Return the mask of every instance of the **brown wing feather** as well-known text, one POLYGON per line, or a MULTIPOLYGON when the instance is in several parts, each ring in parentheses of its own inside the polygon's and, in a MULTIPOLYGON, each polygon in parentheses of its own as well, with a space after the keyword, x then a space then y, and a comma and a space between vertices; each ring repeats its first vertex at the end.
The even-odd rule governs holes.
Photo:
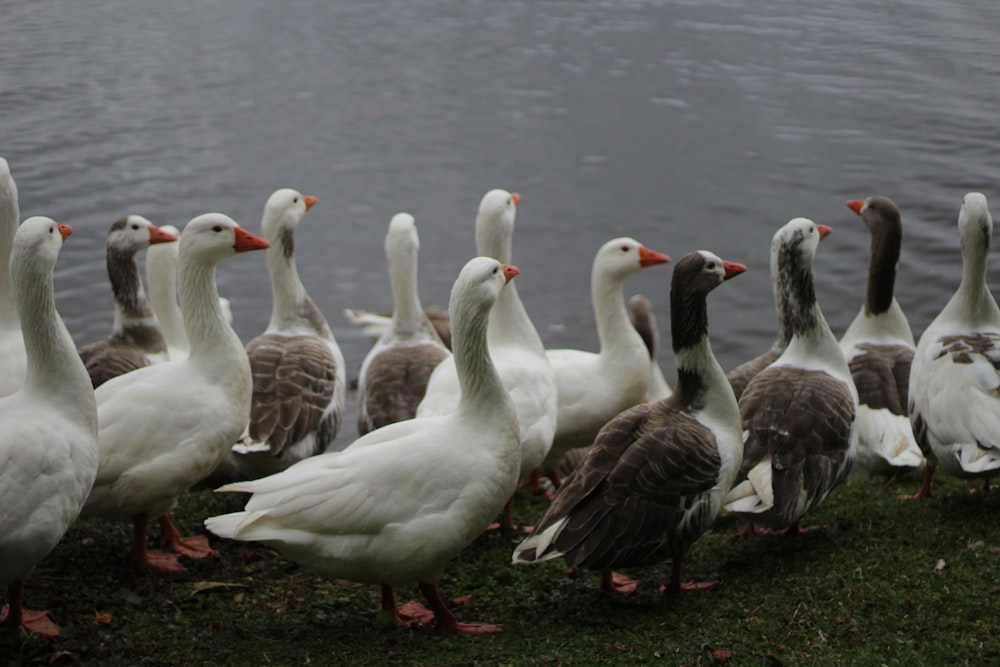
POLYGON ((389 424, 413 418, 426 390, 428 380, 432 371, 449 354, 440 345, 426 343, 422 344, 392 347, 387 348, 372 359, 366 370, 364 404, 358 414, 358 430, 360 435, 389 424))
POLYGON ((770 456, 772 463, 772 485, 775 498, 775 512, 787 525, 797 520, 820 501, 841 481, 846 471, 845 461, 849 448, 852 424, 855 417, 853 399, 846 384, 821 371, 814 371, 785 366, 763 370, 747 388, 739 403, 746 438, 743 463, 736 484, 745 479, 749 470, 770 456))
POLYGON ((707 527, 711 520, 706 494, 716 485, 720 462, 713 433, 669 399, 651 405, 639 405, 618 415, 600 431, 586 459, 559 493, 535 530, 537 535, 563 517, 569 518, 552 546, 564 554, 569 566, 596 569, 637 565, 658 561, 684 551, 707 527))
POLYGON ((778 358, 779 354, 773 350, 769 350, 755 358, 741 364, 727 373, 727 379, 734 392, 736 399, 739 400, 749 382, 762 370, 770 365, 778 358))
POLYGON ((283 336, 265 334, 252 340, 247 346, 253 377, 253 393, 249 431, 252 439, 269 444, 272 454, 278 456, 288 447, 300 441, 312 431, 317 430, 316 452, 323 451, 336 431, 339 415, 334 411, 324 419, 324 414, 334 395, 336 376, 336 361, 326 342, 313 336, 283 336))
POLYGON ((107 340, 103 340, 80 347, 79 353, 90 376, 94 389, 113 378, 131 371, 150 365, 145 353, 141 350, 131 345, 118 345, 107 340))
POLYGON ((887 409, 893 414, 903 416, 907 414, 909 373, 913 357, 913 350, 907 346, 892 345, 862 344, 857 346, 864 352, 856 356, 850 361, 850 368, 859 396, 860 403, 874 409, 887 409))

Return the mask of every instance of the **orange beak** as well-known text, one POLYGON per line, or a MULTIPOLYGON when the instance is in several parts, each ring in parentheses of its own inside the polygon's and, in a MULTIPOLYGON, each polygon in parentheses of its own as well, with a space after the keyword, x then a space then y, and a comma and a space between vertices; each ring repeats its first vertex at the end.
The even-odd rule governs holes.
POLYGON ((829 227, 821 224, 817 224, 816 226, 819 234, 820 240, 825 238, 832 233, 833 230, 829 227))
POLYGON ((746 266, 735 262, 723 261, 723 266, 725 271, 725 275, 724 279, 727 280, 746 271, 747 267, 746 266))
POLYGON ((865 200, 850 200, 846 202, 846 205, 858 215, 860 216, 862 212, 862 209, 865 203, 865 200))
POLYGON ((177 241, 177 237, 173 234, 165 231, 154 225, 149 226, 149 244, 154 244, 168 242, 177 241))
POLYGON ((505 277, 505 284, 520 273, 519 269, 515 266, 511 265, 502 265, 503 270, 505 277))
POLYGON ((670 257, 666 255, 649 249, 644 246, 640 246, 639 251, 639 261, 641 267, 646 267, 670 262, 670 257))
POLYGON ((314 205, 317 203, 318 199, 314 196, 304 195, 303 199, 307 211, 314 205))
POLYGON ((251 233, 240 227, 234 228, 235 241, 234 244, 234 249, 237 253, 270 248, 270 243, 266 240, 251 233))
POLYGON ((515 192, 511 194, 511 198, 515 204, 515 208, 519 204, 521 200, 521 196, 520 194, 515 192))
POLYGON ((60 234, 63 240, 64 240, 72 234, 72 228, 69 226, 61 223, 57 223, 60 234))

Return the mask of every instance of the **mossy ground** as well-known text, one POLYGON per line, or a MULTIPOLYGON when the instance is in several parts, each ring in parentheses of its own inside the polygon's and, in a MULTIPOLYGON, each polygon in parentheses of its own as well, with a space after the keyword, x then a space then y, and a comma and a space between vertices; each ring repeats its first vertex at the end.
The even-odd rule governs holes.
MULTIPOLYGON (((725 516, 692 548, 684 569, 685 579, 720 581, 716 590, 663 598, 657 591, 668 565, 627 573, 645 578, 637 594, 622 599, 599 591, 594 573, 566 576, 561 562, 516 568, 509 564, 515 540, 497 533, 483 534, 452 563, 440 588, 447 597, 472 597, 456 611, 460 619, 503 623, 502 634, 479 637, 453 636, 432 628, 400 629, 379 613, 379 591, 374 587, 319 579, 262 546, 212 539, 221 558, 185 562, 187 573, 168 575, 133 572, 122 558, 129 542, 130 526, 96 520, 80 521, 28 580, 27 606, 50 609, 63 632, 55 642, 0 630, 0 664, 175 665, 599 665, 603 664, 730 665, 877 664, 928 665, 1000 663, 1000 491, 970 493, 979 485, 937 475, 934 500, 902 502, 898 496, 915 491, 919 478, 857 479, 836 490, 808 519, 827 528, 792 538, 771 535, 736 541, 729 539, 740 524, 725 516)), ((197 532, 206 516, 239 509, 246 496, 202 492, 186 494, 173 517, 184 534, 197 532)), ((527 523, 538 519, 547 501, 519 492, 514 517, 527 523)), ((417 591, 399 590, 401 601, 417 591)))

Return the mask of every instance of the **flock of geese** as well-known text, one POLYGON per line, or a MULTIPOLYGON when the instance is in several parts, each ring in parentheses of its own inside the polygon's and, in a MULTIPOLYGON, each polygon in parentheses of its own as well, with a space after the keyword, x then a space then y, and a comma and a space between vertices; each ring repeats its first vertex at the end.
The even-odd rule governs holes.
POLYGON ((199 214, 179 232, 131 214, 110 226, 105 249, 116 307, 110 337, 77 349, 54 304, 53 268, 71 228, 44 216, 20 220, 16 187, 6 161, 0 158, 0 428, 0 577, 9 597, 0 621, 51 637, 60 631, 46 613, 23 608, 24 581, 79 517, 99 516, 131 522, 134 536, 127 557, 143 567, 183 571, 179 558, 216 555, 206 536, 182 537, 169 518, 180 495, 207 478, 230 480, 218 490, 251 494, 243 511, 207 518, 204 526, 217 537, 264 543, 317 574, 381 586, 383 607, 402 625, 430 623, 460 633, 495 633, 496 624, 458 622, 436 587, 448 562, 495 521, 511 532, 510 500, 518 489, 555 488, 550 507, 512 553, 515 565, 563 558, 569 567, 596 570, 606 590, 629 593, 637 584, 614 570, 673 560, 666 591, 711 587, 714 583, 683 581, 682 557, 722 511, 745 519, 744 534, 776 529, 790 535, 810 529, 801 522, 857 466, 876 473, 923 467, 926 475, 917 496, 930 496, 933 471, 987 479, 1000 470, 1000 312, 984 278, 993 222, 983 194, 966 194, 957 219, 964 271, 956 293, 916 343, 893 291, 902 234, 900 211, 888 197, 846 202, 872 233, 868 288, 860 313, 838 341, 825 320, 814 289, 811 264, 830 227, 797 217, 775 231, 769 260, 779 329, 771 349, 726 374, 712 353, 708 331, 708 294, 746 269, 704 249, 674 261, 669 306, 677 379, 671 390, 656 363, 656 331, 647 299, 624 300, 624 281, 633 273, 671 260, 628 236, 609 240, 595 254, 590 283, 600 350, 546 349, 518 295, 511 249, 519 195, 492 189, 481 201, 475 224, 476 252, 456 277, 445 318, 428 316, 417 295, 418 235, 412 215, 393 216, 385 240, 394 304, 391 317, 354 313, 356 320, 381 332, 360 367, 356 440, 343 451, 325 452, 344 423, 345 361, 329 325, 297 276, 294 230, 317 200, 289 188, 275 191, 264 207, 260 237, 220 213, 199 214), (273 289, 273 313, 265 331, 245 345, 234 332, 214 278, 219 261, 263 249, 273 289), (429 605, 397 605, 394 589, 416 583, 429 605), (157 523, 169 552, 147 547, 149 522, 157 523), (135 257, 147 249, 147 298, 135 257))

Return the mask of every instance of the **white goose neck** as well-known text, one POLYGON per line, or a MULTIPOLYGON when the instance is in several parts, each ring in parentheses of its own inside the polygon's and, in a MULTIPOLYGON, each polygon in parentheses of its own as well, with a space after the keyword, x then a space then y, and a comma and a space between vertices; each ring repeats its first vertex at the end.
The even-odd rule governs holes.
POLYGON ((461 396, 457 410, 461 415, 493 420, 505 410, 512 412, 513 408, 509 396, 503 386, 489 353, 486 334, 491 310, 478 304, 462 304, 467 307, 453 308, 451 318, 454 361, 460 386, 461 396))
POLYGON ((121 333, 127 325, 134 323, 149 325, 154 322, 155 316, 143 289, 137 264, 134 254, 109 247, 106 258, 108 274, 114 296, 114 316, 113 333, 121 333))
POLYGON ((10 275, 11 252, 13 247, 14 238, 19 222, 19 203, 17 190, 13 179, 8 178, 5 183, 0 183, 0 326, 16 327, 18 323, 18 317, 10 275))
POLYGON ((389 266, 390 283, 394 302, 393 315, 393 332, 399 338, 404 339, 416 337, 425 329, 426 317, 419 298, 418 285, 418 269, 417 252, 397 252, 390 257, 389 266))
POLYGON ((169 349, 186 352, 188 345, 181 314, 177 301, 177 243, 168 243, 154 246, 148 251, 146 259, 147 281, 149 285, 149 300, 169 349))
POLYGON ((216 266, 214 262, 208 263, 181 255, 179 262, 179 284, 180 306, 190 349, 189 360, 211 366, 231 364, 234 357, 246 359, 242 343, 225 319, 220 305, 215 275, 216 266))
POLYGON ((624 295, 624 278, 601 273, 595 266, 591 276, 591 294, 600 347, 601 356, 609 355, 614 356, 633 353, 637 349, 642 349, 643 355, 647 355, 643 341, 630 322, 624 295))
POLYGON ((677 371, 677 380, 674 392, 684 404, 689 405, 699 411, 706 410, 725 423, 736 424, 740 423, 740 414, 736 400, 725 373, 713 353, 707 331, 695 343, 675 351, 677 371))
POLYGON ((1000 311, 986 281, 988 247, 970 245, 963 248, 962 280, 958 289, 946 308, 952 316, 971 324, 1000 324, 1000 311))
POLYGON ((55 308, 52 270, 35 262, 15 258, 13 262, 16 270, 11 278, 17 295, 17 308, 21 322, 27 359, 27 374, 21 390, 43 398, 47 403, 55 405, 63 416, 85 426, 96 434, 97 429, 96 406, 92 384, 70 334, 55 308))
MULTIPOLYGON (((266 261, 272 288, 272 312, 267 331, 288 331, 306 328, 315 330, 318 325, 314 317, 319 312, 313 303, 299 277, 294 254, 294 243, 293 228, 285 227, 273 238, 268 239, 272 245, 266 251, 266 261)), ((322 330, 314 332, 322 334, 322 330)), ((323 321, 321 327, 327 324, 323 321)))

